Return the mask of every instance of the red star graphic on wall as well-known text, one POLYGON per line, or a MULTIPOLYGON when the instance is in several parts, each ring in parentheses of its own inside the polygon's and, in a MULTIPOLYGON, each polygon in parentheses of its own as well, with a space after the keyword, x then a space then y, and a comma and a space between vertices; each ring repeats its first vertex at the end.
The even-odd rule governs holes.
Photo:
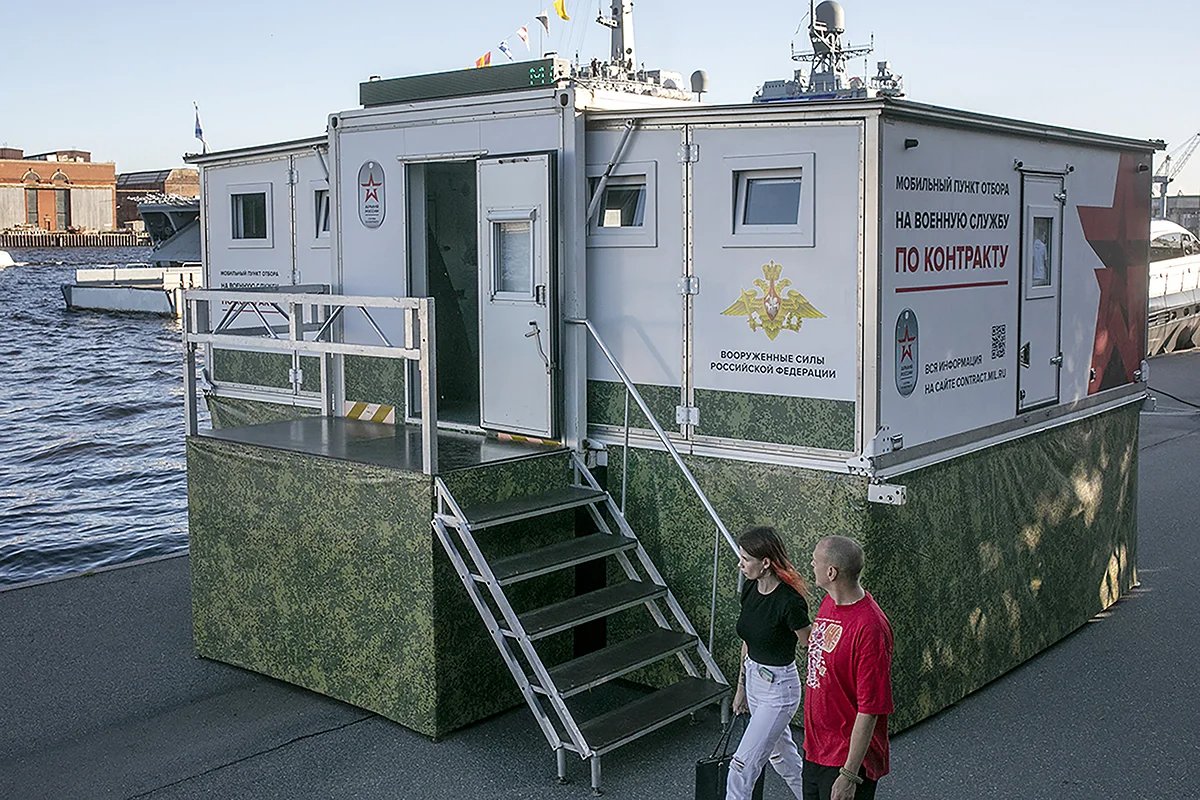
POLYGON ((1089 384, 1088 394, 1132 382, 1145 354, 1146 302, 1148 285, 1150 194, 1150 172, 1138 170, 1141 157, 1126 152, 1120 158, 1112 207, 1080 206, 1078 211, 1085 237, 1105 267, 1096 269, 1100 295, 1091 365, 1094 375, 1089 384))
POLYGON ((372 199, 379 200, 378 193, 378 187, 382 186, 382 183, 375 182, 373 174, 369 174, 367 182, 360 184, 366 191, 364 197, 364 202, 372 199))
POLYGON ((906 324, 903 337, 897 340, 898 344, 902 345, 901 350, 901 363, 905 360, 913 360, 913 351, 911 343, 915 341, 916 337, 912 336, 906 324))

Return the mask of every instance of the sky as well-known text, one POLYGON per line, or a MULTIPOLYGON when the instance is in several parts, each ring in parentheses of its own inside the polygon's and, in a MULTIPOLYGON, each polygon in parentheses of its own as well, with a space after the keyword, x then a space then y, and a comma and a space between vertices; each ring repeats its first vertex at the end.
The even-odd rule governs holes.
MULTIPOLYGON (((118 172, 181 167, 184 152, 196 152, 193 102, 198 104, 209 149, 225 149, 323 134, 327 114, 357 107, 358 84, 375 74, 384 78, 467 67, 489 49, 496 64, 505 60, 496 45, 506 38, 516 59, 536 58, 540 47, 585 60, 608 55, 608 32, 594 21, 601 4, 607 14, 612 0, 565 0, 572 22, 562 22, 551 9, 551 34, 539 39, 536 17, 552 0, 486 0, 424 1, 205 0, 117 0, 107 3, 60 0, 50 15, 23 14, 5 37, 5 59, 0 74, 0 144, 35 152, 73 148, 92 151, 94 161, 116 161, 118 172), (514 31, 529 25, 533 50, 527 53, 514 31)), ((1142 139, 1163 139, 1169 152, 1200 131, 1194 58, 1200 25, 1200 1, 1172 0, 1140 5, 1103 0, 993 0, 989 2, 844 0, 849 44, 867 43, 874 34, 875 53, 852 64, 852 73, 875 72, 875 61, 887 59, 904 78, 907 96, 915 101, 1142 139)), ((791 77, 790 45, 807 50, 807 35, 799 29, 808 11, 808 2, 773 0, 721 4, 682 0, 635 0, 637 59, 650 69, 708 72, 711 103, 746 103, 764 80, 791 77)), ((1200 193, 1200 151, 1171 185, 1170 193, 1200 193)))

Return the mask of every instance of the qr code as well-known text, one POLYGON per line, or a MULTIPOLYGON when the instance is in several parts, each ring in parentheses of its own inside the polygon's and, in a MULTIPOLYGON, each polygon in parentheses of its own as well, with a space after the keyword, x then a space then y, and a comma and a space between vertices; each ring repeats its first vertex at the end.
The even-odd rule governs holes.
POLYGON ((1004 358, 1006 353, 1006 325, 992 325, 991 350, 991 359, 997 359, 1004 358))

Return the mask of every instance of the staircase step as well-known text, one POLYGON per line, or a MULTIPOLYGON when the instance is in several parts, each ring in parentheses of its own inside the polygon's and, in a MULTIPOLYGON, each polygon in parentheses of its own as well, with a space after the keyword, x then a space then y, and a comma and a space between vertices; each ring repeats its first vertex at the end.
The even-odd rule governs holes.
POLYGON ((472 529, 476 530, 528 518, 535 517, 595 503, 607 497, 604 492, 584 487, 572 486, 563 486, 538 495, 515 498, 501 502, 462 507, 462 509, 472 529))
POLYGON ((689 677, 667 687, 640 698, 629 704, 582 723, 579 727, 584 739, 596 754, 603 754, 720 699, 728 693, 729 686, 706 679, 689 677))
POLYGON ((551 668, 549 672, 551 679, 564 697, 586 690, 686 649, 696 644, 696 637, 686 633, 665 629, 657 629, 653 632, 614 644, 551 668))
POLYGON ((621 535, 598 533, 563 541, 537 550, 497 559, 491 566, 493 573, 501 585, 510 584, 604 557, 619 552, 637 548, 637 540, 621 535))
POLYGON ((531 639, 538 639, 608 615, 653 599, 661 598, 666 595, 666 588, 650 582, 628 581, 613 586, 583 594, 561 602, 519 615, 522 626, 531 639))

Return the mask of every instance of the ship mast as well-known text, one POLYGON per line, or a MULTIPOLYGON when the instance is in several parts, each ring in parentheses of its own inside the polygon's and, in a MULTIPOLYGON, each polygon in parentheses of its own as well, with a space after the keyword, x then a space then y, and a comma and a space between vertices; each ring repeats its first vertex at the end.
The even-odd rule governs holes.
POLYGON ((611 29, 611 48, 610 63, 627 72, 633 72, 636 62, 633 27, 633 0, 612 0, 611 18, 598 17, 597 22, 611 29))

